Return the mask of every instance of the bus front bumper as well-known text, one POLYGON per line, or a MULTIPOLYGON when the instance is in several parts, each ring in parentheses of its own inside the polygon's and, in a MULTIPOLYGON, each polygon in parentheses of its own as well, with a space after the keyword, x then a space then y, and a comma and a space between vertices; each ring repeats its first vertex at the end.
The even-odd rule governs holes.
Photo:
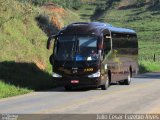
POLYGON ((77 87, 75 86, 88 87, 99 87, 101 84, 101 80, 99 76, 99 78, 95 78, 81 77, 67 77, 57 78, 53 77, 53 81, 57 84, 55 85, 62 86, 73 86, 77 87))

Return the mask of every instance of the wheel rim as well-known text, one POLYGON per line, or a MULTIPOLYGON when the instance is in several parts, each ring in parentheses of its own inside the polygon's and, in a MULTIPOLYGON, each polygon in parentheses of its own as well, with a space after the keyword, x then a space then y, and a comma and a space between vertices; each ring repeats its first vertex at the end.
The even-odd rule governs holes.
POLYGON ((128 83, 132 82, 131 81, 131 77, 129 73, 128 78, 128 83))
POLYGON ((109 85, 109 81, 108 76, 106 82, 106 87, 110 86, 109 85))

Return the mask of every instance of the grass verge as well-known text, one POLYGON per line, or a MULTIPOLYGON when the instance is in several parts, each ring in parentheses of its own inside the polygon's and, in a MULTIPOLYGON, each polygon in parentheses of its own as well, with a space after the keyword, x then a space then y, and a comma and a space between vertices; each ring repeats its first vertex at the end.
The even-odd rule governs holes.
POLYGON ((14 96, 28 93, 32 92, 32 90, 30 90, 23 88, 17 87, 14 85, 8 84, 4 82, 0 81, 0 98, 4 98, 14 96))
POLYGON ((151 72, 159 72, 160 70, 160 62, 159 61, 157 62, 148 61, 142 60, 144 61, 140 61, 139 64, 140 72, 139 70, 140 73, 151 72))

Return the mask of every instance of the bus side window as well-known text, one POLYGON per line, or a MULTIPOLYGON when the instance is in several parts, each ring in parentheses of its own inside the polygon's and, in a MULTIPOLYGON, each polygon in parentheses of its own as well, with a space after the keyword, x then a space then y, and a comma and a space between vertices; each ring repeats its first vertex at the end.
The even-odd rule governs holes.
POLYGON ((112 43, 113 41, 112 45, 114 46, 111 46, 115 49, 120 48, 120 41, 124 40, 123 39, 122 35, 118 33, 112 33, 112 43))
POLYGON ((125 35, 122 35, 123 40, 120 42, 120 48, 137 48, 137 43, 135 35, 123 34, 125 35))

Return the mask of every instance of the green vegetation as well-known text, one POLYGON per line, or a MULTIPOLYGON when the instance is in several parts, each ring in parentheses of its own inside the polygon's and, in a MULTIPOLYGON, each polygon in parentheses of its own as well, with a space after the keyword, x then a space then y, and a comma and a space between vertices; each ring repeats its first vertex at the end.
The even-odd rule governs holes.
POLYGON ((70 23, 78 21, 99 21, 106 22, 110 23, 115 26, 131 28, 135 30, 138 34, 139 42, 139 58, 140 72, 153 71, 160 71, 160 44, 159 40, 160 36, 160 25, 159 21, 160 17, 160 4, 159 0, 137 0, 133 1, 121 0, 98 0, 100 1, 92 0, 1 0, 0 3, 0 98, 12 96, 26 93, 38 90, 43 90, 51 88, 56 86, 52 80, 50 74, 51 70, 51 66, 48 59, 52 51, 46 51, 46 44, 47 36, 55 33, 64 26, 70 23), (153 61, 154 55, 155 54, 155 58, 156 62, 153 61), (46 4, 49 2, 54 2, 52 3, 46 4))
POLYGON ((139 61, 139 63, 140 73, 151 72, 159 72, 160 70, 160 62, 159 61, 157 62, 150 61, 146 60, 143 60, 139 61))
MULTIPOLYGON (((26 2, 25 3, 19 2, 15 0, 7 0, 3 1, 0 1, 0 98, 17 95, 26 93, 37 90, 44 90, 52 88, 57 85, 52 81, 51 76, 51 67, 48 59, 52 51, 46 51, 46 42, 48 38, 46 33, 44 32, 45 30, 40 22, 35 19, 39 16, 43 16, 44 19, 41 21, 42 23, 47 20, 51 24, 42 24, 51 27, 56 27, 59 23, 61 24, 58 28, 75 21, 79 21, 79 16, 73 12, 69 10, 60 10, 65 12, 61 14, 58 14, 44 8, 36 6, 26 2), (52 23, 57 21, 57 24, 52 23)), ((59 10, 58 8, 55 10, 59 10)), ((52 31, 55 32, 57 31, 52 31)))
POLYGON ((65 8, 69 8, 78 9, 83 5, 83 1, 81 0, 18 0, 24 3, 25 2, 29 2, 34 4, 35 5, 39 5, 40 6, 45 4, 46 3, 51 2, 60 6, 64 7, 65 8))
POLYGON ((36 90, 40 85, 41 87, 44 83, 49 84, 51 84, 44 81, 49 81, 49 77, 44 78, 45 74, 42 74, 46 72, 42 72, 37 78, 34 78, 37 73, 36 71, 42 69, 49 69, 48 66, 48 60, 49 52, 48 54, 45 48, 47 36, 45 34, 37 25, 35 18, 38 14, 37 8, 32 6, 29 4, 22 4, 16 1, 12 0, 7 0, 5 1, 0 3, 1 4, 0 11, 1 16, 0 23, 0 78, 0 97, 4 97, 18 95, 18 94, 27 93, 33 90, 36 90), (31 67, 34 65, 39 67, 31 67), (41 82, 43 78, 44 82, 41 82))
POLYGON ((0 81, 0 91, 1 95, 0 93, 0 98, 3 98, 17 95, 25 94, 33 91, 26 89, 14 86, 15 85, 5 83, 0 81))

